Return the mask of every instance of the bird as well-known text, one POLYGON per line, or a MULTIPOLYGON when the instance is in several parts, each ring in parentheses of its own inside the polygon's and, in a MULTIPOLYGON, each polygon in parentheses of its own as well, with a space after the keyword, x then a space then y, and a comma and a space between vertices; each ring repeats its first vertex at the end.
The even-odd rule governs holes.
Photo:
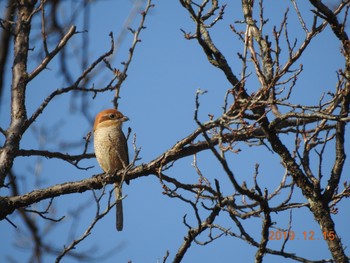
MULTIPOLYGON (((129 159, 127 141, 122 129, 122 124, 130 119, 115 109, 107 109, 98 113, 96 116, 93 128, 94 138, 94 148, 97 161, 102 169, 106 174, 113 174, 126 168, 129 164, 129 159)), ((115 183, 115 197, 117 201, 116 206, 116 227, 118 231, 122 231, 123 227, 123 217, 122 194, 122 179, 115 183)))

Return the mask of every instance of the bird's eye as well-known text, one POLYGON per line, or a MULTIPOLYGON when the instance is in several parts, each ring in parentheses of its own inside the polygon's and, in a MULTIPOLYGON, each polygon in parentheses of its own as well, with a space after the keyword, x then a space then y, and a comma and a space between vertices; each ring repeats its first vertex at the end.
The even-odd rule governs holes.
POLYGON ((113 119, 117 116, 115 114, 111 114, 109 115, 110 119, 113 119))

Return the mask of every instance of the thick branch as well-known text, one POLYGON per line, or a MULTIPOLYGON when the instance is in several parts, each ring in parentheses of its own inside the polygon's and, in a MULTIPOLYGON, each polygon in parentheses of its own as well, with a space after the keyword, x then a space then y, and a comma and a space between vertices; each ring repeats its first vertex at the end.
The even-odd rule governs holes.
POLYGON ((19 148, 19 145, 23 131, 23 127, 27 118, 25 103, 25 94, 28 81, 27 76, 27 61, 29 45, 29 39, 31 27, 31 22, 32 12, 36 1, 23 1, 22 5, 18 5, 16 26, 14 44, 14 58, 12 70, 11 102, 11 123, 9 128, 6 132, 6 140, 3 148, 0 154, 0 187, 4 186, 4 181, 13 163, 16 152, 19 148))

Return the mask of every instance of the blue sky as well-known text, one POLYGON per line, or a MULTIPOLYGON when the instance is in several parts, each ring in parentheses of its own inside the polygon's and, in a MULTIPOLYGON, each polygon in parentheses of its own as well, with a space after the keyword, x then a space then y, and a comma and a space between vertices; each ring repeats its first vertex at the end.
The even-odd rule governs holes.
MULTIPOLYGON (((141 34, 142 41, 138 46, 126 80, 122 87, 119 108, 130 120, 124 128, 130 127, 137 138, 137 146, 142 148, 140 155, 142 159, 139 163, 146 163, 158 156, 196 128, 193 118, 195 106, 195 93, 198 88, 209 92, 200 98, 200 117, 202 121, 208 120, 208 114, 220 115, 226 90, 230 87, 222 72, 210 65, 201 49, 195 41, 185 40, 180 28, 194 33, 194 25, 178 1, 154 1, 155 7, 147 18, 146 29, 141 34)), ((188 221, 195 225, 195 218, 190 206, 162 194, 162 188, 157 178, 153 175, 132 181, 130 185, 123 188, 127 196, 124 201, 125 226, 123 232, 115 232, 115 211, 108 215, 95 227, 91 236, 77 248, 77 252, 87 251, 99 255, 114 250, 99 262, 161 262, 168 249, 170 262, 183 242, 188 229, 182 224, 183 216, 187 214, 188 221)), ((83 138, 92 128, 92 117, 101 110, 112 107, 113 92, 109 92, 92 99, 92 94, 87 96, 87 111, 91 118, 83 118, 78 108, 73 110, 72 105, 80 105, 79 96, 72 99, 66 94, 54 100, 24 137, 20 147, 26 149, 39 148, 41 144, 43 149, 77 154, 82 151, 84 144, 83 138), (74 142, 82 144, 76 148, 66 147, 74 142)), ((325 34, 316 39, 297 65, 303 63, 304 71, 299 78, 292 101, 309 105, 318 102, 322 92, 334 89, 336 82, 336 70, 342 67, 344 63, 340 54, 340 46, 327 27, 325 34)), ((17 158, 13 168, 22 183, 21 192, 31 191, 35 183, 39 189, 59 183, 84 179, 101 172, 95 159, 83 161, 81 165, 95 167, 87 171, 79 170, 61 161, 35 158, 17 158), (41 177, 32 177, 34 167, 41 177)), ((88 40, 89 47, 88 56, 90 62, 109 49, 110 41, 108 34, 112 31, 115 37, 119 35, 132 8, 133 1, 117 1, 107 0, 94 2, 91 12, 88 40)), ((56 198, 54 202, 56 217, 66 216, 63 227, 41 235, 58 249, 68 244, 72 235, 77 236, 81 235, 93 217, 96 209, 91 192, 56 198), (88 207, 79 218, 79 225, 72 225, 73 214, 81 206, 88 207)), ((259 162, 262 185, 272 189, 277 186, 284 172, 277 155, 271 153, 263 147, 252 148, 239 143, 240 153, 230 157, 230 164, 238 179, 249 181, 254 173, 254 165, 259 162)), ((252 262, 256 249, 237 239, 225 236, 206 246, 192 245, 182 262, 243 262, 252 262)), ((293 228, 299 239, 289 242, 286 247, 286 251, 297 253, 311 259, 330 258, 326 244, 317 238, 322 238, 319 228, 306 208, 293 210, 293 228), (303 240, 303 232, 315 231, 315 241, 303 240)), ((234 72, 239 75, 241 67, 236 54, 244 48, 230 29, 229 25, 242 18, 239 1, 228 3, 224 18, 211 30, 214 41, 227 57, 234 72)), ((58 73, 58 60, 54 59, 47 70, 29 85, 27 99, 28 116, 32 114, 46 96, 54 90, 68 85, 58 73)), ((6 261, 9 253, 19 263, 28 257, 27 250, 14 247, 23 239, 15 240, 16 230, 3 220, 0 224, 1 239, 0 262, 6 261)), ((215 159, 208 153, 199 153, 198 164, 212 183, 216 177, 223 181, 222 190, 228 194, 232 189, 215 159)), ((198 179, 192 166, 193 158, 189 157, 175 163, 166 174, 188 182, 194 182, 198 179)), ((273 24, 279 25, 288 1, 266 1, 265 15, 270 19, 266 33, 270 33, 273 24)), ((5 129, 9 123, 11 67, 8 65, 4 98, 0 106, 0 126, 5 129)), ((345 246, 349 245, 350 235, 344 220, 349 218, 349 212, 342 208, 348 204, 346 199, 339 207, 340 211, 334 218, 345 246)), ((113 66, 122 68, 120 62, 127 60, 132 35, 128 33, 121 43, 112 62, 113 66)), ((67 68, 75 79, 83 72, 73 54, 81 42, 80 35, 74 37, 69 47, 72 57, 67 68)), ((300 42, 305 35, 297 22, 295 11, 290 9, 289 32, 300 42)), ((104 85, 113 77, 108 70, 102 67, 92 81, 96 87, 104 85)), ((251 235, 257 238, 260 234, 261 220, 253 219, 244 222, 251 235)), ((289 213, 281 213, 272 217, 278 222, 277 227, 288 228, 289 213)), ((236 229, 226 214, 217 221, 228 228, 236 229)), ((310 6, 304 1, 298 1, 303 14, 310 16, 310 6)), ((19 216, 14 212, 9 218, 25 232, 19 216)), ((333 160, 331 152, 324 164, 325 175, 329 170, 333 160)), ((258 88, 254 75, 249 82, 248 91, 252 92, 258 88)), ((29 72, 38 64, 38 57, 30 56, 29 72)), ((266 262, 282 262, 280 257, 266 256, 266 262)), ((283 242, 275 240, 268 244, 273 248, 280 248, 283 242)), ((137 15, 130 27, 136 28, 141 17, 137 15)), ((61 10, 63 17, 70 17, 69 8, 61 10)), ((349 173, 349 164, 347 160, 344 175, 349 173)), ((129 140, 130 157, 135 156, 129 140)), ((43 209, 44 204, 37 204, 32 208, 43 209)), ((82 25, 77 23, 77 30, 83 31, 82 25)), ((76 262, 67 257, 63 262, 76 262)), ((0 2, 1 15, 5 5, 0 2)), ((199 238, 204 241, 207 237, 206 233, 199 238)), ((91 144, 88 152, 94 151, 91 144)), ((310 21, 307 17, 306 21, 310 27, 310 21)), ((1 135, 0 144, 5 139, 1 135)), ((51 262, 53 258, 47 258, 47 262, 51 262)))

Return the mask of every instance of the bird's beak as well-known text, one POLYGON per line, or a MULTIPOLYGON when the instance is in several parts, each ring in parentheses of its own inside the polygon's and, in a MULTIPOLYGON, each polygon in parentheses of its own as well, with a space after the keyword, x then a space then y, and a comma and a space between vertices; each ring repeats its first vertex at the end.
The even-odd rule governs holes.
POLYGON ((129 118, 125 116, 123 116, 121 120, 124 122, 129 121, 129 118))

